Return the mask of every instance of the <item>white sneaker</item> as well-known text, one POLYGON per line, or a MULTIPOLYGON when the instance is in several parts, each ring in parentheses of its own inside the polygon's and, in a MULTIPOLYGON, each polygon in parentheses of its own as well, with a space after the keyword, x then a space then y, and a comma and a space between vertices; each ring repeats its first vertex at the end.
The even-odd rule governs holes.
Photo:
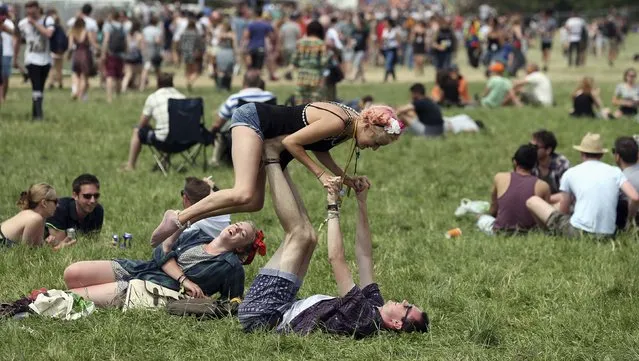
POLYGON ((456 217, 460 217, 465 215, 469 213, 476 214, 482 214, 487 213, 490 208, 490 203, 485 201, 472 201, 468 199, 462 199, 460 206, 456 209, 455 213, 454 213, 456 217))

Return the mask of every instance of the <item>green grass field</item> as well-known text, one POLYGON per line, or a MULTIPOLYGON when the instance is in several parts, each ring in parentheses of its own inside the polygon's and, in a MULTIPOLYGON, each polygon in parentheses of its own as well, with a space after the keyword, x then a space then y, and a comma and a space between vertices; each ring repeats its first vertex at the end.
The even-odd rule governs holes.
MULTIPOLYGON (((163 312, 134 312, 123 314, 118 310, 100 310, 84 320, 66 322, 33 317, 20 321, 0 321, 0 360, 202 360, 211 359, 338 360, 427 359, 431 360, 538 359, 575 360, 639 360, 639 310, 635 302, 639 294, 639 281, 636 275, 639 253, 636 236, 625 234, 614 244, 553 238, 540 233, 508 238, 486 236, 476 230, 472 219, 455 219, 453 213, 461 198, 488 199, 493 173, 511 169, 510 156, 539 127, 554 130, 560 143, 558 150, 577 163, 579 154, 571 148, 588 131, 601 133, 608 148, 617 136, 639 133, 639 126, 630 120, 598 121, 568 118, 569 94, 583 74, 593 75, 602 88, 602 98, 609 104, 612 91, 629 59, 610 70, 603 60, 591 61, 584 70, 567 70, 561 58, 551 70, 558 106, 548 109, 467 110, 470 115, 485 122, 488 129, 484 134, 450 136, 443 140, 427 141, 407 135, 389 147, 363 152, 359 168, 373 183, 369 198, 377 278, 386 299, 406 299, 423 307, 431 316, 432 330, 430 334, 406 335, 385 334, 362 341, 319 334, 302 337, 262 333, 245 335, 235 319, 202 322, 170 316, 163 312), (444 239, 445 230, 460 226, 464 236, 451 240, 444 239)), ((49 248, 0 250, 0 301, 15 300, 36 287, 63 288, 62 270, 74 261, 120 257, 149 258, 151 250, 146 241, 166 209, 180 207, 179 192, 186 174, 171 173, 168 178, 150 171, 153 163, 149 149, 143 151, 136 173, 120 173, 116 170, 126 159, 131 128, 136 123, 146 94, 126 94, 112 105, 106 104, 102 91, 93 90, 90 103, 70 102, 67 90, 46 92, 44 122, 30 122, 30 90, 23 88, 13 90, 8 101, 0 110, 0 145, 2 185, 0 189, 0 221, 16 213, 15 200, 30 183, 44 181, 55 186, 60 196, 69 195, 71 179, 86 171, 99 176, 107 220, 99 240, 80 239, 77 246, 54 254, 49 248), (109 247, 111 233, 133 232, 134 248, 121 250, 109 247)), ((337 293, 326 254, 326 236, 323 232, 301 295, 337 293)), ((289 167, 302 192, 314 225, 319 226, 324 216, 325 195, 315 178, 296 163, 289 167)), ((379 101, 397 105, 408 101, 407 82, 388 85, 377 84, 339 86, 339 94, 346 99, 370 92, 379 101)), ((268 198, 263 212, 234 215, 233 220, 251 219, 265 230, 270 255, 284 236, 268 198)), ((344 200, 342 226, 350 259, 354 259, 353 245, 356 207, 354 199, 344 200)), ((224 168, 203 172, 199 166, 186 173, 198 176, 211 175, 222 188, 232 186, 232 170, 224 168)), ((206 98, 207 123, 225 95, 200 86, 194 94, 206 98)), ((247 287, 266 258, 259 258, 247 269, 247 287)), ((293 89, 289 86, 272 87, 282 100, 293 89)), ((347 146, 335 150, 339 164, 346 162, 347 146)), ((472 91, 479 92, 484 83, 473 82, 472 91)), ((412 75, 405 73, 400 78, 409 81, 412 75)), ((635 36, 628 49, 639 43, 635 36)), ((614 162, 609 154, 603 161, 614 162)))

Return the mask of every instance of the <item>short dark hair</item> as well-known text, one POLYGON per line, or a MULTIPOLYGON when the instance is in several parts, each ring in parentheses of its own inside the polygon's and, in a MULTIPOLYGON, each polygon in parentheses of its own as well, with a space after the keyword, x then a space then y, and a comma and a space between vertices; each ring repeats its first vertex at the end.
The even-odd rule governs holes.
POLYGON ((426 94, 426 90, 423 84, 419 83, 415 83, 408 89, 413 93, 417 93, 421 95, 425 95, 426 94))
POLYGON ((319 38, 323 40, 324 38, 324 29, 322 25, 319 21, 315 20, 313 20, 308 24, 307 29, 307 35, 310 36, 314 36, 319 38))
POLYGON ((39 2, 37 1, 29 1, 24 4, 25 9, 36 7, 36 8, 40 8, 39 2))
POLYGON ((187 197, 192 203, 196 203, 208 196, 212 190, 217 191, 219 190, 215 185, 212 189, 207 182, 201 179, 194 177, 187 177, 185 180, 184 193, 187 197))
POLYGON ((157 87, 160 88, 173 87, 173 73, 171 73, 163 72, 158 75, 157 80, 157 87))
POLYGON ((402 321, 401 331, 409 333, 414 332, 419 332, 424 333, 429 332, 429 320, 428 316, 426 312, 421 312, 421 320, 416 320, 407 318, 402 321))
POLYGON ((76 178, 74 180, 72 183, 72 187, 73 193, 79 194, 81 189, 81 186, 89 184, 95 185, 99 190, 100 186, 100 182, 96 176, 91 174, 85 173, 86 174, 82 174, 76 178))
POLYGON ((518 166, 526 170, 530 171, 536 166, 538 158, 537 153, 537 149, 534 145, 526 144, 520 146, 512 158, 518 166))
POLYGON ((593 153, 581 152, 586 158, 593 159, 600 159, 602 158, 604 154, 602 153, 593 153))
POLYGON ((262 80, 260 76, 260 71, 255 69, 250 69, 245 73, 243 81, 243 84, 248 87, 255 88, 261 88, 260 85, 262 84, 262 80))
POLYGON ((370 95, 366 95, 360 99, 364 103, 373 102, 374 100, 372 96, 370 95))
POLYGON ((637 163, 639 156, 639 146, 634 138, 625 136, 616 139, 615 144, 613 150, 614 153, 619 155, 622 160, 626 163, 631 164, 637 163))
POLYGON ((92 12, 93 9, 91 4, 89 3, 87 3, 82 6, 81 11, 83 14, 89 16, 92 12))
POLYGON ((545 129, 540 129, 532 134, 533 139, 539 141, 543 144, 545 148, 551 148, 552 152, 553 153, 554 153, 557 146, 557 141, 555 136, 552 132, 545 129))

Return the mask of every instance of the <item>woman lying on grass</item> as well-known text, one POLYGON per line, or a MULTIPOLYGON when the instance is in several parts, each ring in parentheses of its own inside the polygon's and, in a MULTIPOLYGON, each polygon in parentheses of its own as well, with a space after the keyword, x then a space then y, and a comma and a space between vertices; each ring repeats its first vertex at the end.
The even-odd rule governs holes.
POLYGON ((403 125, 389 106, 374 105, 365 110, 361 114, 346 106, 335 103, 314 102, 309 104, 292 107, 277 106, 257 103, 245 104, 236 110, 232 117, 232 154, 235 176, 234 188, 219 191, 209 196, 183 212, 167 211, 162 222, 152 235, 152 244, 157 245, 180 229, 184 229, 191 222, 215 215, 257 211, 262 209, 264 201, 265 173, 261 166, 262 148, 264 140, 286 135, 282 142, 286 149, 280 157, 283 169, 294 158, 301 162, 315 175, 322 185, 334 174, 345 177, 343 182, 348 186, 353 187, 353 183, 331 157, 329 150, 348 139, 353 139, 353 154, 356 147, 360 149, 369 148, 375 150, 398 139, 403 125), (307 153, 310 150, 327 170, 318 165, 307 153))
POLYGON ((22 192, 19 201, 16 203, 21 210, 18 214, 2 223, 0 226, 0 247, 10 247, 19 243, 23 243, 32 246, 42 246, 45 242, 50 244, 56 250, 74 244, 75 240, 54 244, 51 237, 45 241, 44 237, 45 231, 45 221, 54 214, 57 206, 58 200, 55 189, 51 186, 45 183, 38 183, 30 186, 26 192, 22 192))
MULTIPOLYGON (((174 290, 184 287, 188 295, 195 297, 210 296, 219 293, 222 298, 242 297, 244 287, 244 271, 242 265, 251 263, 257 251, 263 256, 266 251, 263 241, 263 234, 248 222, 241 222, 220 228, 220 222, 210 218, 199 221, 176 239, 172 237, 154 249, 152 260, 148 261, 122 259, 78 262, 71 265, 64 271, 64 280, 70 291, 94 302, 99 306, 118 306, 122 305, 129 281, 133 279, 147 280, 174 290), (218 225, 215 238, 211 236, 211 229, 218 225)), ((211 191, 211 186, 203 180, 188 178, 183 193, 183 202, 185 208, 207 196, 211 191)))

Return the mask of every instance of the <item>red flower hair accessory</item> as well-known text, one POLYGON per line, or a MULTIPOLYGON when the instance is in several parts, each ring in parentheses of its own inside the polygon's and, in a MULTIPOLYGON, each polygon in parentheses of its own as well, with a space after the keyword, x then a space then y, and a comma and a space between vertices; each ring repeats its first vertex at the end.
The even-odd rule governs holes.
POLYGON ((265 256, 267 251, 266 246, 264 242, 265 238, 264 234, 262 230, 258 230, 255 235, 255 239, 250 247, 249 253, 246 259, 243 263, 243 265, 247 265, 251 264, 257 252, 261 256, 265 256))

